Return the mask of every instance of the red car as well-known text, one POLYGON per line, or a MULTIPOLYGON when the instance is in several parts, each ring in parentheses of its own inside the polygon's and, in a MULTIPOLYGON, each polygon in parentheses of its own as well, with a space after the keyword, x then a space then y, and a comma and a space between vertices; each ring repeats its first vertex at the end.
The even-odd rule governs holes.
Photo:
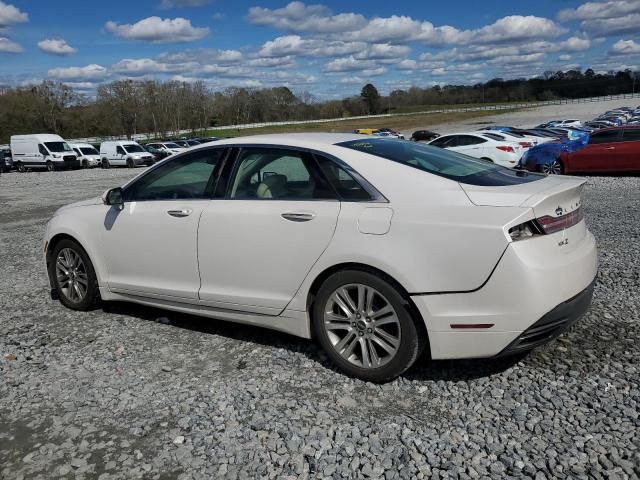
POLYGON ((571 173, 640 173, 640 127, 615 127, 600 130, 591 134, 588 143, 585 147, 574 152, 561 152, 560 157, 562 172, 566 174, 571 173))

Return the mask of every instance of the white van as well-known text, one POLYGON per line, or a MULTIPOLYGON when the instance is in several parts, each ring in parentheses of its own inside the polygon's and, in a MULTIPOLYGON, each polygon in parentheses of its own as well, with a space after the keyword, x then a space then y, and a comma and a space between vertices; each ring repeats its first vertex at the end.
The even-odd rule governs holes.
POLYGON ((11 136, 10 141, 13 160, 14 165, 17 170, 23 172, 30 168, 44 169, 51 171, 58 169, 78 168, 80 164, 76 154, 68 143, 58 135, 48 134, 35 134, 31 135, 17 135, 11 136))
POLYGON ((101 163, 101 159, 99 151, 91 145, 86 143, 75 143, 70 145, 78 157, 83 168, 90 168, 99 166, 101 163))
POLYGON ((132 168, 141 165, 153 165, 155 157, 134 141, 107 141, 100 144, 100 156, 102 160, 102 168, 108 168, 111 166, 126 166, 132 168))

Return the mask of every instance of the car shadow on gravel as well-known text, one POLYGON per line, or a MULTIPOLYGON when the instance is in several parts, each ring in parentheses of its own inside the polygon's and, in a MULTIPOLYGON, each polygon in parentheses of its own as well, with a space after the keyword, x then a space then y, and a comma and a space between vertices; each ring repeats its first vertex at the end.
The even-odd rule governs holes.
MULTIPOLYGON (((341 374, 315 342, 288 334, 260 327, 219 320, 212 320, 202 317, 124 302, 109 302, 103 304, 101 308, 108 313, 133 317, 148 321, 170 325, 178 328, 206 334, 222 336, 226 338, 273 348, 282 348, 303 354, 313 361, 334 372, 341 374)), ((461 381, 487 377, 501 373, 515 365, 527 355, 524 354, 498 358, 430 361, 424 353, 408 371, 403 374, 404 379, 415 381, 461 381)))

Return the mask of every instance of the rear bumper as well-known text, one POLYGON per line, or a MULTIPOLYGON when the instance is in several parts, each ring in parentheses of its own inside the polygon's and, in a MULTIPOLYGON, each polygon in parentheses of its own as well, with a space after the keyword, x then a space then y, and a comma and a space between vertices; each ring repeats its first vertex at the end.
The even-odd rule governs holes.
POLYGON ((558 246, 558 239, 553 235, 533 241, 527 240, 511 243, 490 277, 482 287, 470 292, 417 295, 411 296, 425 322, 429 337, 432 357, 438 359, 475 358, 491 357, 504 353, 518 345, 524 349, 527 343, 532 349, 537 345, 532 337, 525 338, 533 329, 546 325, 548 321, 566 318, 563 323, 542 333, 547 333, 549 338, 540 338, 541 344, 553 338, 583 314, 591 299, 592 286, 597 272, 597 252, 594 238, 582 222, 572 228, 572 239, 582 238, 570 247, 558 246))
POLYGON ((591 303, 595 282, 594 280, 587 288, 571 299, 564 302, 556 307, 541 318, 519 336, 500 353, 499 356, 511 355, 527 351, 547 343, 556 338, 567 330, 585 314, 591 303))

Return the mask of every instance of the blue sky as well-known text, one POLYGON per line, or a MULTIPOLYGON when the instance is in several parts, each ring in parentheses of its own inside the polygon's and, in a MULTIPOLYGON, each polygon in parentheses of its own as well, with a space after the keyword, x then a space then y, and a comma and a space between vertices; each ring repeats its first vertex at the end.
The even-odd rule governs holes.
POLYGON ((0 84, 19 85, 48 79, 63 81, 91 95, 98 84, 120 78, 201 80, 215 90, 233 86, 262 87, 286 85, 296 92, 307 90, 320 99, 336 98, 357 93, 364 83, 373 82, 383 94, 397 88, 453 83, 462 84, 476 83, 494 78, 532 77, 546 71, 593 67, 597 71, 640 67, 640 0, 579 1, 565 0, 472 1, 395 1, 339 2, 335 0, 300 2, 253 0, 116 0, 95 2, 75 0, 0 0, 0 84))

